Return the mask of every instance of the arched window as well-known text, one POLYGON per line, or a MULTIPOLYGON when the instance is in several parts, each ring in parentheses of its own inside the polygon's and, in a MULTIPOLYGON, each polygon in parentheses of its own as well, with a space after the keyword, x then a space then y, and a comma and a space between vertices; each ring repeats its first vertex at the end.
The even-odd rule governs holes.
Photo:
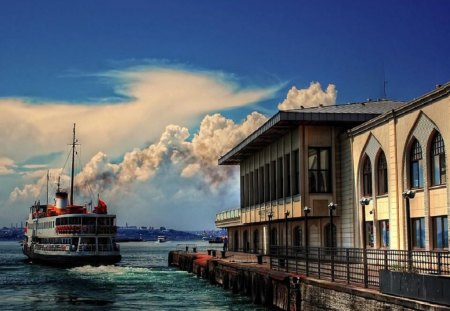
POLYGON ((387 164, 385 155, 383 150, 379 156, 377 166, 377 177, 378 195, 382 195, 388 193, 388 183, 387 168, 387 164))
POLYGON ((272 228, 271 231, 271 244, 274 245, 278 245, 278 241, 277 241, 278 239, 277 230, 276 228, 272 228))
POLYGON ((366 156, 363 166, 363 195, 366 196, 371 196, 372 194, 372 173, 371 164, 370 160, 368 156, 366 156))
POLYGON ((446 174, 445 153, 444 142, 440 133, 436 132, 432 141, 430 152, 431 154, 430 158, 431 164, 431 181, 433 186, 437 185, 446 184, 446 174))
POLYGON ((259 232, 258 230, 254 230, 253 233, 253 252, 256 253, 259 251, 259 232))
POLYGON ((410 153, 410 162, 409 160, 410 168, 410 184, 411 188, 422 188, 423 186, 423 176, 422 153, 422 149, 420 143, 415 139, 411 146, 410 153))
POLYGON ((302 242, 302 228, 300 226, 296 226, 293 231, 294 245, 296 247, 301 247, 303 243, 302 242))

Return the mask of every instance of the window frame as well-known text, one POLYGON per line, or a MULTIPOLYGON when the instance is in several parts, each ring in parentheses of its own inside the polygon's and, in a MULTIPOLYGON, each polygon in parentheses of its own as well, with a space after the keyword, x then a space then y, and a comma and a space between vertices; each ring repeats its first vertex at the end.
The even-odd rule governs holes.
POLYGON ((380 244, 380 248, 385 249, 389 249, 390 247, 390 224, 388 219, 383 219, 378 221, 379 225, 379 234, 380 244), (383 232, 386 232, 386 240, 384 239, 383 232), (385 230, 382 229, 384 228, 385 230))
POLYGON ((377 195, 384 195, 388 193, 388 173, 387 162, 385 154, 382 150, 378 156, 377 165, 377 195))
POLYGON ((409 182, 411 189, 422 189, 424 185, 423 174, 423 154, 422 147, 418 140, 414 139, 413 143, 411 145, 409 152, 409 173, 410 171, 409 182), (416 178, 415 177, 417 174, 417 183, 415 182, 416 178), (415 172, 416 170, 417 168, 417 172, 415 172))
POLYGON ((447 250, 449 249, 448 242, 448 217, 446 216, 435 216, 437 217, 432 217, 433 243, 433 245, 434 249, 439 250, 447 250), (437 231, 436 225, 438 220, 442 229, 441 232, 440 237, 438 236, 437 231), (442 239, 442 246, 444 247, 439 247, 437 246, 439 237, 440 238, 442 239))
POLYGON ((308 177, 309 193, 332 193, 333 189, 332 184, 332 162, 331 160, 332 156, 331 151, 332 151, 331 147, 316 147, 308 146, 308 177), (309 160, 311 156, 310 151, 315 151, 318 160, 316 169, 311 169, 310 166, 309 160), (322 150, 327 152, 327 157, 326 161, 329 163, 324 164, 321 160, 321 155, 322 150), (311 177, 315 175, 315 187, 311 187, 312 184, 311 177), (322 179, 319 177, 324 177, 322 173, 325 173, 327 179, 322 179), (328 166, 328 168, 323 169, 322 166, 328 166), (316 191, 311 191, 314 189, 316 191))
POLYGON ((362 171, 362 191, 364 196, 366 196, 371 197, 373 192, 372 191, 372 166, 370 158, 366 155, 363 162, 362 171))
POLYGON ((435 132, 431 143, 430 152, 430 178, 432 186, 437 186, 446 184, 446 172, 445 149, 445 145, 442 136, 439 132, 435 132))
POLYGON ((426 245, 425 244, 425 218, 423 217, 419 217, 417 218, 412 218, 411 221, 412 233, 411 231, 412 237, 412 245, 413 249, 425 249, 426 245), (417 237, 418 235, 416 223, 420 224, 419 225, 419 231, 420 229, 419 235, 420 239, 418 242, 417 237))

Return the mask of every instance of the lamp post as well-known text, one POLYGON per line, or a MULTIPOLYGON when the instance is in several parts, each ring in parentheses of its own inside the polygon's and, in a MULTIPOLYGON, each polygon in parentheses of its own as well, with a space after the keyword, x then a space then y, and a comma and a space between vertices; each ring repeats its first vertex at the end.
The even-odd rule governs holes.
POLYGON ((285 247, 285 259, 286 271, 288 271, 288 217, 290 213, 287 209, 285 212, 285 247))
POLYGON ((330 231, 331 245, 332 247, 336 247, 336 245, 334 245, 334 233, 332 229, 333 229, 333 212, 336 208, 337 206, 338 205, 332 202, 328 204, 328 206, 330 213, 330 231))
POLYGON ((364 265, 363 271, 364 285, 367 289, 368 285, 368 274, 367 259, 366 238, 367 233, 366 232, 366 225, 365 210, 365 206, 367 206, 370 202, 371 198, 362 197, 360 200, 360 203, 362 207, 362 227, 363 237, 362 241, 363 251, 363 267, 364 265))
POLYGON ((305 227, 305 250, 306 268, 306 275, 309 276, 309 239, 308 220, 308 216, 310 212, 310 208, 306 206, 304 207, 305 227))
POLYGON ((406 220, 407 240, 408 262, 408 269, 411 270, 412 266, 412 246, 411 231, 410 210, 410 199, 413 199, 415 196, 415 191, 407 189, 402 194, 402 195, 405 200, 405 208, 406 220))
POLYGON ((365 206, 369 205, 371 198, 362 197, 360 200, 360 203, 362 207, 362 234, 363 232, 362 247, 364 249, 366 249, 367 239, 366 234, 367 236, 366 227, 366 221, 365 210, 365 206))
POLYGON ((333 226, 334 228, 333 219, 333 212, 336 208, 337 206, 338 205, 332 202, 328 204, 329 212, 330 210, 330 229, 331 249, 331 278, 334 283, 334 248, 337 246, 335 245, 334 244, 334 235, 333 226))
POLYGON ((268 238, 269 248, 268 246, 269 257, 270 269, 272 269, 271 251, 271 244, 272 246, 271 238, 272 234, 271 229, 271 222, 273 215, 272 211, 270 211, 267 216, 268 216, 268 220, 269 240, 268 238))

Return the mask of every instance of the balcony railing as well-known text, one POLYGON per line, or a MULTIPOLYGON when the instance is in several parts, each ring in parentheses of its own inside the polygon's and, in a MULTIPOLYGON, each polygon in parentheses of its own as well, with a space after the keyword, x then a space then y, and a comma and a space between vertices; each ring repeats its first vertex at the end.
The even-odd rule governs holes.
POLYGON ((270 250, 270 258, 272 269, 293 272, 320 279, 327 279, 332 281, 369 287, 379 288, 379 274, 380 270, 386 270, 418 273, 440 275, 450 275, 450 252, 446 251, 416 251, 396 250, 365 249, 349 248, 325 248, 309 247, 311 248, 298 247, 272 246, 270 250))
POLYGON ((216 215, 216 222, 232 220, 239 219, 241 216, 241 209, 239 208, 231 210, 221 212, 217 214, 216 215))

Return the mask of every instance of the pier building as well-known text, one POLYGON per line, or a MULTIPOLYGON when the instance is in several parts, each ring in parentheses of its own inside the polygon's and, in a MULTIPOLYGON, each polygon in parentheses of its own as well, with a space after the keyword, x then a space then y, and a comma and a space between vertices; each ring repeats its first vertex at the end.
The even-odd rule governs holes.
POLYGON ((369 100, 365 102, 330 106, 322 106, 278 112, 257 130, 219 159, 219 165, 240 165, 240 207, 216 214, 216 226, 228 229, 230 250, 268 254, 269 245, 308 247, 358 247, 396 249, 418 248, 427 250, 448 249, 448 220, 450 195, 447 186, 447 165, 446 156, 450 140, 450 82, 420 97, 408 102, 401 102, 386 100, 369 100), (407 238, 409 231, 411 239, 407 238))

